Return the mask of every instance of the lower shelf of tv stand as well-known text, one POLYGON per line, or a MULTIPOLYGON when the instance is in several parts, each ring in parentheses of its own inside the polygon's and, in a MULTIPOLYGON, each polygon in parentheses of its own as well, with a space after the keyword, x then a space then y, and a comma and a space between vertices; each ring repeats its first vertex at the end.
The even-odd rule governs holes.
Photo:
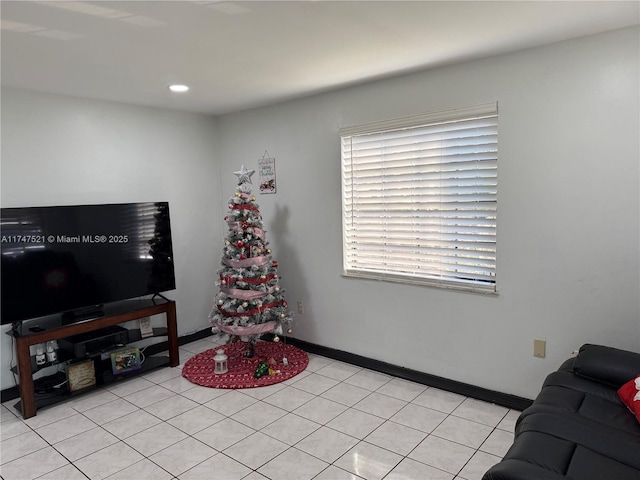
MULTIPOLYGON (((55 365, 66 364, 70 361, 77 361, 80 359, 74 359, 71 353, 58 348, 56 351, 56 360, 52 362, 47 361, 41 365, 37 364, 35 355, 31 356, 31 368, 33 374, 41 370, 55 365)), ((165 327, 153 327, 153 336, 142 337, 141 333, 139 329, 128 329, 128 345, 145 340, 149 340, 159 337, 168 337, 168 329, 165 327)), ((125 348, 123 345, 116 345, 107 349, 97 352, 90 356, 95 356, 107 352, 125 348)), ((11 373, 18 374, 18 368, 16 364, 10 368, 11 373)))
MULTIPOLYGON (((36 409, 44 408, 75 397, 83 395, 102 387, 107 387, 110 385, 136 377, 162 367, 169 366, 169 356, 159 355, 146 358, 140 369, 115 375, 110 372, 104 372, 100 378, 97 378, 97 384, 74 392, 70 392, 66 389, 59 392, 55 392, 43 394, 34 394, 36 409)), ((22 402, 18 401, 13 407, 21 413, 23 413, 22 406, 22 402)))

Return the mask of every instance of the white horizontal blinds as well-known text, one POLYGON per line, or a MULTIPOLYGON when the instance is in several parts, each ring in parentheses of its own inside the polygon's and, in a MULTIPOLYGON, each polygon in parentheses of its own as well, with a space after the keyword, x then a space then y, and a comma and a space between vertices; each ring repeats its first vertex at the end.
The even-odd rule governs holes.
POLYGON ((391 279, 432 282, 483 290, 495 290, 497 180, 497 104, 462 110, 436 114, 380 124, 342 130, 344 263, 345 274, 391 279))

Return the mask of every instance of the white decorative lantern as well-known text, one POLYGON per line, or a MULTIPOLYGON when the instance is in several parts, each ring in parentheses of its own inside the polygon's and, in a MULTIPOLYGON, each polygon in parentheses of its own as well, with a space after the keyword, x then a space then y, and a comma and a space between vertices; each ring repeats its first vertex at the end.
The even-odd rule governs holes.
POLYGON ((218 349, 214 358, 215 365, 214 374, 223 374, 228 372, 228 358, 223 349, 218 349))

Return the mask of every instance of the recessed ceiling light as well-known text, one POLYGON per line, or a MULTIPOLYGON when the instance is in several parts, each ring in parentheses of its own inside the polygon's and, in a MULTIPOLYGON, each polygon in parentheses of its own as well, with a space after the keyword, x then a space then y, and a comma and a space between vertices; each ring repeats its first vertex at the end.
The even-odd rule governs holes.
POLYGON ((189 90, 189 87, 185 85, 176 84, 174 85, 170 85, 169 88, 172 92, 181 93, 181 92, 185 92, 189 90))

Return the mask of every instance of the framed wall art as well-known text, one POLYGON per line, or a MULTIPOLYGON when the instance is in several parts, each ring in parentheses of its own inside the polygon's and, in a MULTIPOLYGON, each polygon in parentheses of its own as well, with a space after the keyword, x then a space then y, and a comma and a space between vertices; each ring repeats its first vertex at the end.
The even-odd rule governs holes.
POLYGON ((264 156, 258 160, 260 187, 260 192, 264 194, 276 194, 276 181, 275 158, 269 158, 268 152, 266 150, 264 156))

